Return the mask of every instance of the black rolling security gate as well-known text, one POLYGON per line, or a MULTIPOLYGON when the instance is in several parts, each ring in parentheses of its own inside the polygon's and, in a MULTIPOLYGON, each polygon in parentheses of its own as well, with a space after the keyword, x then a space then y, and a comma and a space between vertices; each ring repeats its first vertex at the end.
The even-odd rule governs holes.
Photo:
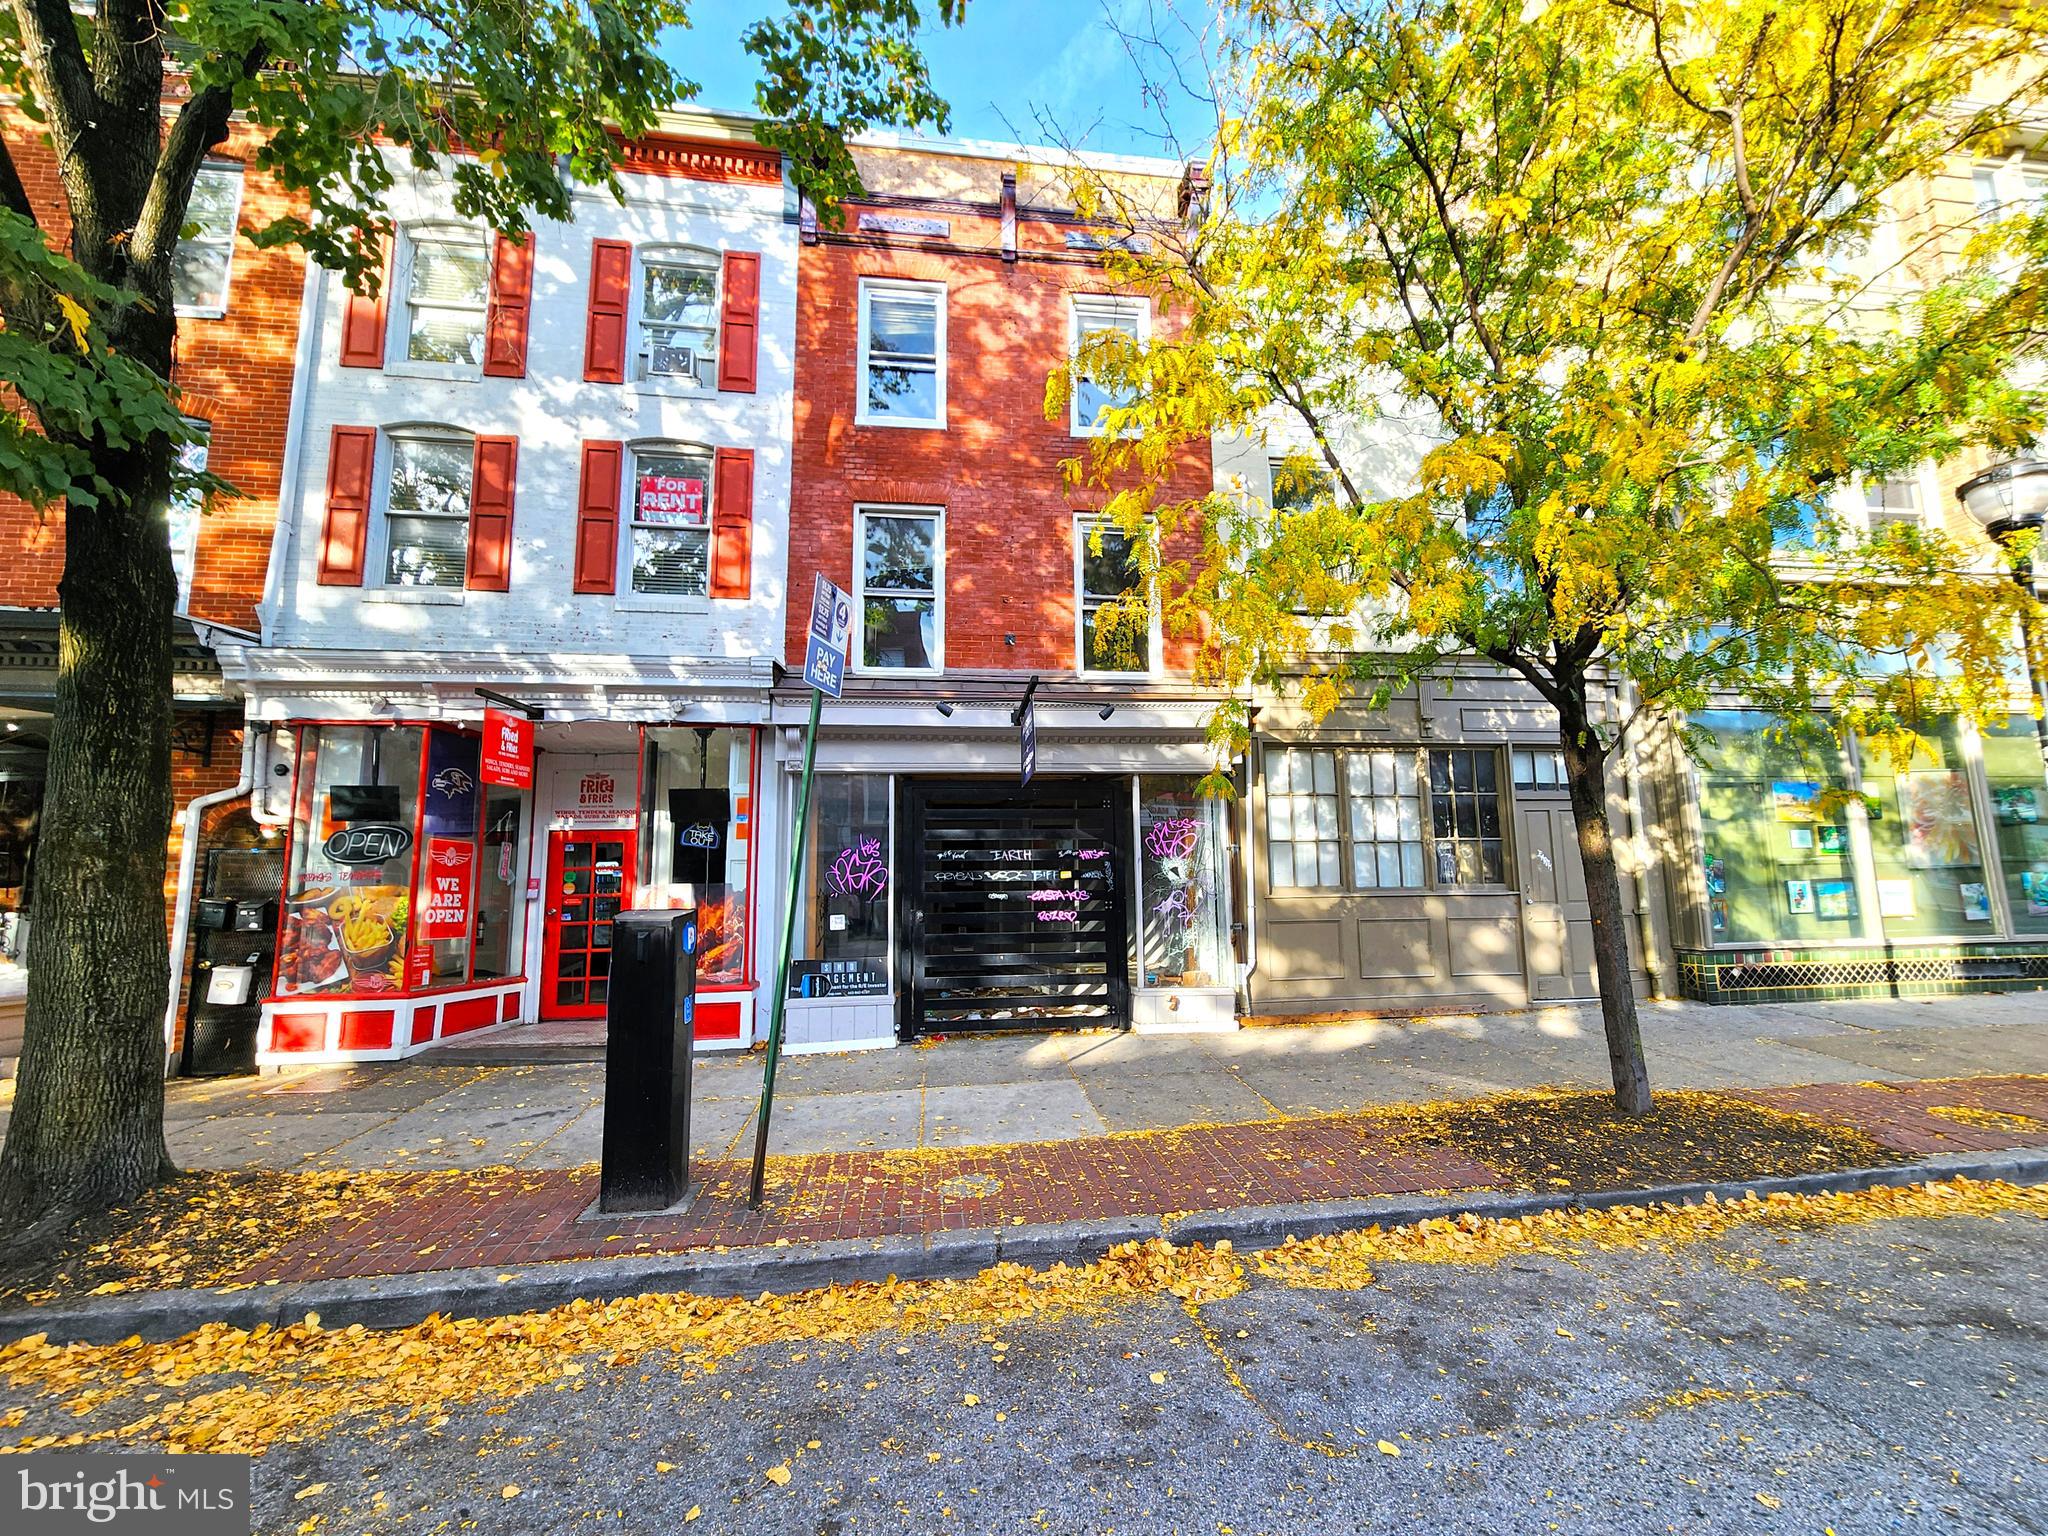
POLYGON ((1125 852, 1129 803, 1128 781, 1106 775, 1102 780, 1039 780, 1023 791, 1006 784, 906 784, 900 965, 904 1035, 1057 1027, 1125 1026, 1129 1017, 1125 852))

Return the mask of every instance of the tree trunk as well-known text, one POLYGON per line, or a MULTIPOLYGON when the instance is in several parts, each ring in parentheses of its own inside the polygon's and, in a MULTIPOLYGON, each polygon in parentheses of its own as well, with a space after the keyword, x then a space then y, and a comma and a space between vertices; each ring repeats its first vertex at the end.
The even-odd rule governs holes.
POLYGON ((1606 752, 1589 726, 1584 684, 1567 697, 1561 715, 1561 739, 1589 907, 1598 985, 1616 1104, 1625 1114, 1642 1115, 1651 1109, 1651 1095, 1632 980, 1624 911, 1607 810, 1606 752))
POLYGON ((92 444, 96 469, 116 490, 97 505, 67 507, 65 569, 60 585, 59 660, 31 909, 27 1011, 14 1110, 0 1158, 0 1233, 35 1242, 80 1213, 122 1203, 175 1173, 163 1136, 164 1016, 169 975, 164 886, 171 803, 169 768, 174 580, 161 512, 169 489, 170 443, 158 437, 134 449, 92 444))

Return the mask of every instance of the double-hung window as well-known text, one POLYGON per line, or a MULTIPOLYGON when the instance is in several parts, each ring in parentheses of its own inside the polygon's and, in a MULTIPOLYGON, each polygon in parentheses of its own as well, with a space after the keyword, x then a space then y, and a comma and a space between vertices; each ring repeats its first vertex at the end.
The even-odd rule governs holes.
POLYGON ((1302 454, 1272 457, 1269 461, 1271 495, 1269 504, 1276 513, 1286 515, 1302 512, 1332 500, 1335 494, 1334 477, 1326 464, 1320 463, 1302 454))
POLYGON ((630 491, 632 590, 637 593, 668 596, 706 597, 709 589, 709 534, 714 461, 708 451, 682 447, 658 447, 635 451, 630 491))
POLYGON ((860 395, 855 419, 860 423, 918 427, 944 427, 946 418, 946 289, 944 284, 865 279, 860 283, 858 353, 860 395))
POLYGON ((701 386, 716 381, 720 258, 713 252, 685 248, 642 252, 638 344, 639 374, 642 379, 676 380, 701 386))
POLYGON ((1893 480, 1863 480, 1860 485, 1861 507, 1868 532, 1875 535, 1893 526, 1902 525, 1918 527, 1922 519, 1920 488, 1917 478, 1907 477, 1893 480))
POLYGON ((2036 213, 2048 207, 2048 161, 2037 157, 2012 156, 1996 162, 1981 162, 1973 168, 1972 177, 1974 202, 1979 218, 1987 222, 2018 215, 2036 213))
POLYGON ((1272 890, 1387 891, 1502 885, 1506 880, 1499 758, 1495 749, 1357 746, 1334 748, 1271 745, 1265 749, 1263 765, 1269 886, 1272 890))
POLYGON ((385 582, 388 586, 463 588, 467 564, 475 444, 468 435, 452 432, 407 432, 391 434, 385 512, 385 582))
POLYGON ((409 232, 409 265, 406 284, 407 360, 414 362, 478 369, 483 361, 490 274, 490 248, 482 232, 456 227, 428 227, 409 232))
POLYGON ((1147 673, 1152 670, 1151 611, 1137 557, 1137 541, 1113 524, 1076 518, 1075 526, 1080 668, 1084 672, 1147 673))
MULTIPOLYGON (((1101 295, 1077 295, 1072 298, 1071 353, 1078 357, 1091 337, 1107 332, 1121 333, 1133 346, 1141 346, 1148 340, 1150 321, 1149 301, 1132 297, 1101 295)), ((1105 412, 1130 406, 1136 399, 1136 391, 1127 385, 1099 381, 1085 367, 1076 369, 1072 390, 1071 429, 1074 435, 1094 435, 1101 431, 1105 412)))
POLYGON ((172 256, 172 287, 175 311, 180 315, 217 316, 225 314, 235 235, 244 178, 240 167, 205 165, 197 173, 189 200, 185 226, 172 256))
POLYGON ((859 665, 866 669, 900 671, 937 671, 943 666, 943 522, 937 512, 886 509, 860 512, 856 602, 860 616, 859 665))

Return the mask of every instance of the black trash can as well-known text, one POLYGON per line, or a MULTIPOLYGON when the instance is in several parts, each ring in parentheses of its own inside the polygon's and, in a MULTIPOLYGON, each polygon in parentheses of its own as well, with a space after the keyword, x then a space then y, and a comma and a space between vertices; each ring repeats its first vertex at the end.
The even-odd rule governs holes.
POLYGON ((606 1213, 661 1210, 680 1203, 687 1192, 697 930, 695 908, 678 910, 640 910, 621 913, 615 922, 607 1006, 606 1075, 599 1210, 606 1213))

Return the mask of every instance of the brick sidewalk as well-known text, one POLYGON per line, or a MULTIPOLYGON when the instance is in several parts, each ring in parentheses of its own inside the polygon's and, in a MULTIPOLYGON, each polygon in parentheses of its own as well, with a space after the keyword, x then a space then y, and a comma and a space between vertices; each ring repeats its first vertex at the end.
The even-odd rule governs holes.
MULTIPOLYGON (((747 1208, 745 1162, 699 1163, 700 1192, 691 1210, 674 1218, 579 1220, 597 1197, 595 1169, 408 1173, 380 1186, 382 1199, 363 1211, 324 1221, 280 1245, 242 1273, 213 1283, 313 1280, 857 1238, 877 1239, 1088 1218, 1146 1216, 1372 1196, 1528 1187, 1532 1183, 1457 1147, 1426 1144, 1411 1115, 1390 1111, 1255 1122, 941 1153, 926 1151, 818 1155, 773 1159, 764 1209, 747 1208)), ((1964 1080, 1796 1087, 1702 1097, 1758 1118, 1748 1106, 1805 1117, 1797 1123, 1824 1148, 1832 1130, 1840 1166, 1875 1148, 1904 1160, 1942 1153, 2048 1146, 2048 1078, 2001 1077, 1964 1080)), ((1659 1182, 1654 1166, 1582 1188, 1659 1182)))

